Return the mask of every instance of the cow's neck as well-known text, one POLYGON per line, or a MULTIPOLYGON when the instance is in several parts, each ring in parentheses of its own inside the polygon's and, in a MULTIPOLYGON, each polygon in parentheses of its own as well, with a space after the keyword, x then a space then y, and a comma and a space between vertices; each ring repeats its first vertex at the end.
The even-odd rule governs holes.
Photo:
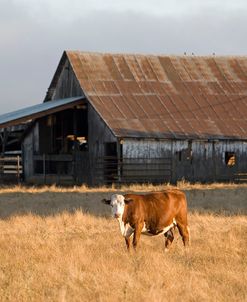
POLYGON ((125 223, 122 219, 122 217, 118 219, 119 223, 122 236, 126 237, 124 238, 129 238, 134 233, 134 229, 128 224, 130 223, 126 223, 126 220, 125 223))

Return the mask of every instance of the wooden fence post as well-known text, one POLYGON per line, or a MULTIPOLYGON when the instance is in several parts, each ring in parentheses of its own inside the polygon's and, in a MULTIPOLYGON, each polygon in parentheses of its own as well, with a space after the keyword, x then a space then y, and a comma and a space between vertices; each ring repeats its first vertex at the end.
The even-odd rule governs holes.
POLYGON ((20 157, 18 154, 17 159, 17 174, 18 184, 20 184, 20 157))

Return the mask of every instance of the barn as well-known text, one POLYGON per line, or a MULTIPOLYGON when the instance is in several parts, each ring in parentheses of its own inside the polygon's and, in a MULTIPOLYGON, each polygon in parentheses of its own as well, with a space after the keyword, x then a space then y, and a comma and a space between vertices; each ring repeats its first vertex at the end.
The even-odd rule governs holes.
MULTIPOLYGON (((90 53, 78 51, 65 51, 62 56, 47 92, 43 103, 6 115, 0 116, 0 126, 3 132, 22 123, 26 125, 20 140, 22 174, 25 182, 32 183, 81 184, 97 185, 101 184, 147 182, 153 183, 174 182, 183 179, 193 182, 234 181, 247 181, 247 57, 233 56, 177 56, 122 54, 90 53)), ((4 157, 3 136, 2 134, 2 162, 4 157)))

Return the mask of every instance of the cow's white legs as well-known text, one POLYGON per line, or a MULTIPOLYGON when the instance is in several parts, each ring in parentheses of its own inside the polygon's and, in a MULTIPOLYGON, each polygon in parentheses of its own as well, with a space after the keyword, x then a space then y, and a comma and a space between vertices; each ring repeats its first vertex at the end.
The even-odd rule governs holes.
POLYGON ((129 250, 130 244, 130 238, 133 234, 134 233, 134 229, 128 224, 124 224, 124 223, 121 218, 118 219, 119 223, 121 232, 125 239, 126 245, 128 250, 129 250))

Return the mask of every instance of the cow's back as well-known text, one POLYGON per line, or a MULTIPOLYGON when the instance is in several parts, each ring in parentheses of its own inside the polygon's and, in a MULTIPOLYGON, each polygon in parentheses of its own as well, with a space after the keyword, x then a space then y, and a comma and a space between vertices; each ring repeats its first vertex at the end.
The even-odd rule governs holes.
POLYGON ((145 194, 126 194, 125 198, 132 201, 127 205, 126 210, 126 215, 135 219, 143 219, 146 221, 152 221, 158 224, 162 224, 169 220, 169 221, 179 212, 181 208, 187 209, 187 204, 185 195, 182 191, 175 189, 158 192, 156 192, 145 194))

